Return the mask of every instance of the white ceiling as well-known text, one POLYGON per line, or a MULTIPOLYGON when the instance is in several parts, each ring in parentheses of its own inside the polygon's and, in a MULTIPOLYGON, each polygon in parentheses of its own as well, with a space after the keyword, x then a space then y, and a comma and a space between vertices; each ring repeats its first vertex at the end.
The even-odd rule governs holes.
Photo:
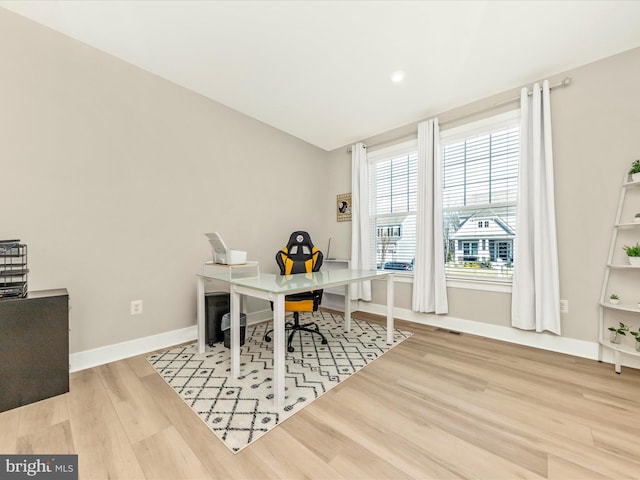
POLYGON ((327 150, 432 116, 450 109, 640 45, 640 1, 227 1, 0 1, 1 6, 25 16, 327 150), (398 69, 406 72, 405 82, 393 85, 389 75, 398 69))

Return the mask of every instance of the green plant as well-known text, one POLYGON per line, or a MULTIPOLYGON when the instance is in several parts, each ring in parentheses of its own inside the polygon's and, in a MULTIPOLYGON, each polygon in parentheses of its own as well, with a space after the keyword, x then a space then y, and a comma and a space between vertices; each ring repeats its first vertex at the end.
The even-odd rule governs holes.
POLYGON ((610 299, 614 300, 618 300, 619 298, 620 297, 616 294, 611 294, 610 297, 610 299))
POLYGON ((636 342, 640 343, 640 328, 637 332, 631 331, 630 332, 631 335, 635 337, 636 342))
POLYGON ((636 245, 632 246, 624 246, 623 248, 629 257, 640 257, 640 243, 636 243, 636 245))
POLYGON ((636 213, 635 216, 635 218, 640 218, 640 213, 636 213))
POLYGON ((617 334, 621 335, 626 336, 626 332, 630 331, 628 326, 621 322, 620 322, 618 327, 609 327, 608 330, 617 334))
POLYGON ((635 160, 632 164, 629 174, 640 173, 640 160, 635 160))

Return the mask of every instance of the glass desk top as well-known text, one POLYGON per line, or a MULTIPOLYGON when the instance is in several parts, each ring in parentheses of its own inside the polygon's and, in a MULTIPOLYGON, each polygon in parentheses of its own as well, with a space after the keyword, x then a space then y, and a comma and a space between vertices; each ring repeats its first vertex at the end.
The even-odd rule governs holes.
POLYGON ((252 278, 225 279, 207 275, 201 275, 207 278, 214 278, 227 281, 232 285, 278 294, 288 294, 343 285, 360 281, 372 280, 378 278, 383 278, 393 273, 386 271, 339 269, 326 271, 285 275, 279 275, 267 273, 262 273, 252 278))

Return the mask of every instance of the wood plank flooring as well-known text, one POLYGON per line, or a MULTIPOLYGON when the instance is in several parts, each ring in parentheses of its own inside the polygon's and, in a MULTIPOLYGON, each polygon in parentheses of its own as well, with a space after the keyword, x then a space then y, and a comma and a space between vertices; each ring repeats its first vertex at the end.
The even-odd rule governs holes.
MULTIPOLYGON (((640 478, 640 371, 624 368, 621 376, 614 373, 611 365, 468 335, 458 335, 398 320, 397 327, 414 332, 413 336, 302 410, 239 454, 233 455, 151 368, 142 355, 72 374, 69 393, 0 414, 0 453, 78 454, 80 479, 172 479, 544 479, 563 480, 640 478)), ((354 314, 375 321, 381 319, 358 313, 354 314)))

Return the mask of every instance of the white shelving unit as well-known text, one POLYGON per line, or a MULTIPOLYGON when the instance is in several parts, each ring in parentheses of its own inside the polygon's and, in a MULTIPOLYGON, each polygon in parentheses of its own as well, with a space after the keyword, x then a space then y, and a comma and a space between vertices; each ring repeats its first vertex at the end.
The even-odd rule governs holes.
MULTIPOLYGON (((625 256, 620 254, 623 246, 628 244, 620 240, 619 235, 627 235, 630 243, 640 242, 640 223, 627 222, 636 212, 640 212, 640 181, 630 181, 630 175, 625 174, 622 184, 615 221, 612 231, 610 246, 600 298, 599 327, 599 360, 602 361, 603 349, 611 349, 614 355, 615 373, 621 373, 621 355, 640 357, 640 352, 635 349, 636 340, 631 336, 623 337, 624 343, 617 344, 610 341, 608 327, 620 324, 620 315, 631 315, 640 313, 640 294, 635 298, 631 298, 629 293, 622 296, 623 302, 616 305, 609 302, 609 294, 617 292, 619 288, 629 288, 630 278, 634 285, 640 285, 640 267, 622 263, 629 260, 625 256), (633 203, 638 210, 632 212, 626 203, 629 192, 635 192, 635 198, 633 203), (620 278, 623 274, 627 278, 620 278)), ((633 330, 638 330, 640 323, 640 314, 629 327, 633 330)))
POLYGON ((218 264, 214 262, 206 262, 203 266, 203 275, 209 278, 221 280, 227 282, 235 279, 259 277, 259 263, 254 261, 249 261, 242 264, 229 265, 225 264, 218 264))
MULTIPOLYGON (((350 287, 347 284, 346 286, 332 287, 333 288, 324 289, 322 302, 322 306, 335 310, 344 311, 344 301, 346 293, 345 289, 350 287)), ((350 260, 344 259, 328 259, 324 258, 321 270, 328 271, 328 270, 345 269, 350 268, 350 260)))

